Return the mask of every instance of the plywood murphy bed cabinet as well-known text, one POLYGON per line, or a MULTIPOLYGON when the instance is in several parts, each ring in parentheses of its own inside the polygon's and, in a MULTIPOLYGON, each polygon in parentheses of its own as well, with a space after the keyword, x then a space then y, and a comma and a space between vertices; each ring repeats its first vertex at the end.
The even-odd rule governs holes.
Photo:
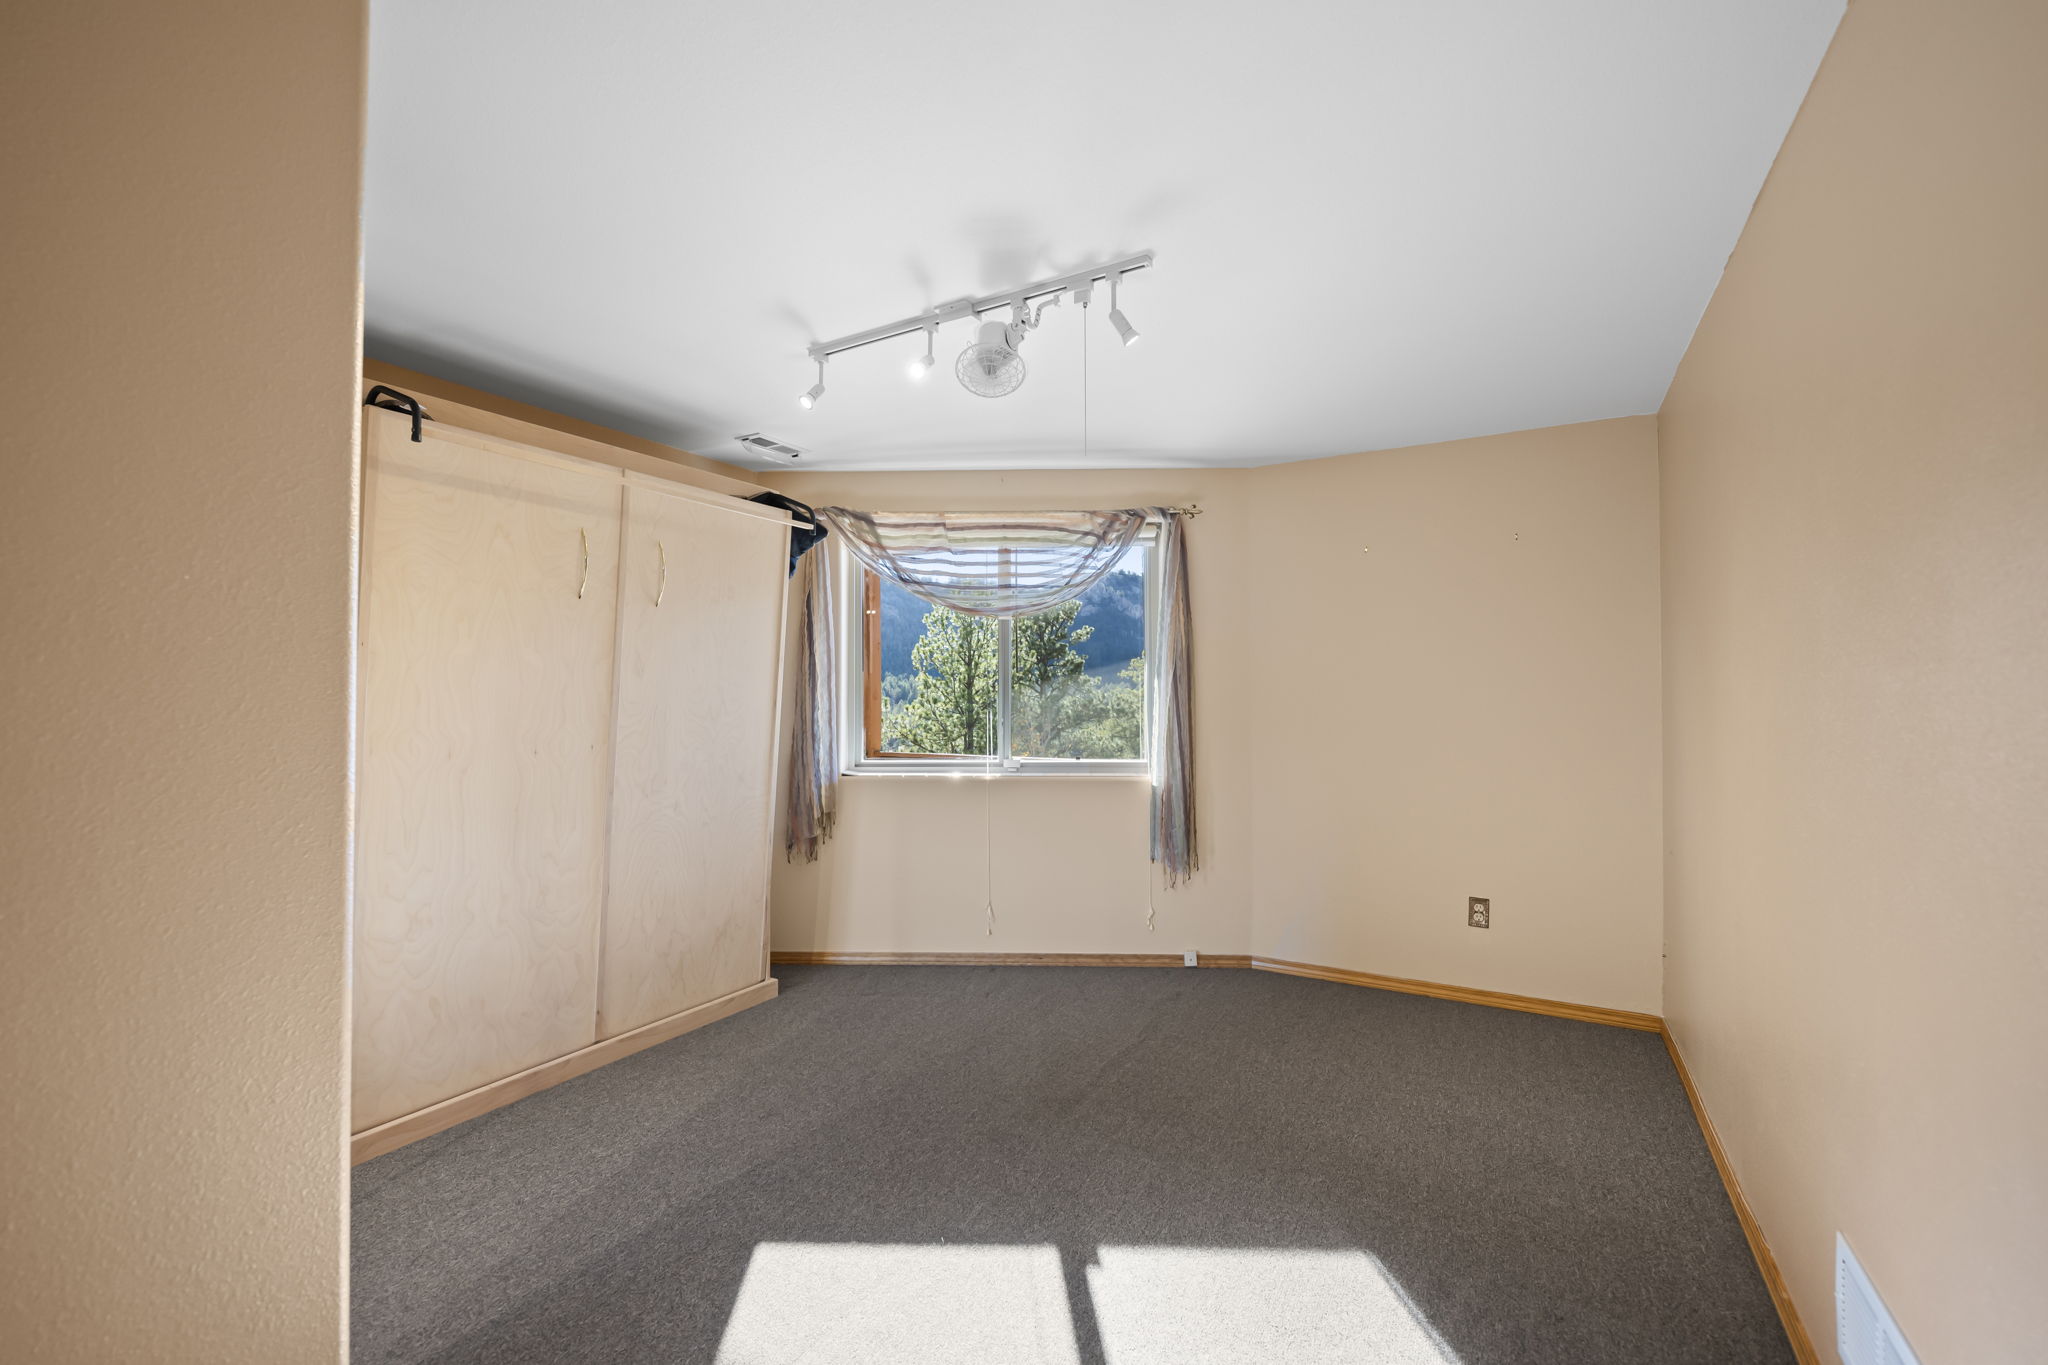
POLYGON ((360 1161, 774 996, 767 955, 767 913, 790 519, 782 512, 688 484, 429 422, 415 443, 408 417, 366 408, 358 671, 357 860, 353 936, 352 1159, 360 1161))

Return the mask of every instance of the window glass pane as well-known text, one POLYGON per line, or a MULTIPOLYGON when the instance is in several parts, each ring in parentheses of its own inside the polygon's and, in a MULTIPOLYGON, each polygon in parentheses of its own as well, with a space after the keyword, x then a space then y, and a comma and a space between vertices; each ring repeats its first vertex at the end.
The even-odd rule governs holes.
POLYGON ((996 622, 929 605, 896 584, 883 579, 879 591, 881 752, 903 754, 993 755, 997 739, 998 643, 996 622))
POLYGON ((1021 758, 1138 759, 1143 757, 1147 547, 1139 544, 1074 602, 1014 621, 1012 652, 1012 753, 1021 758))

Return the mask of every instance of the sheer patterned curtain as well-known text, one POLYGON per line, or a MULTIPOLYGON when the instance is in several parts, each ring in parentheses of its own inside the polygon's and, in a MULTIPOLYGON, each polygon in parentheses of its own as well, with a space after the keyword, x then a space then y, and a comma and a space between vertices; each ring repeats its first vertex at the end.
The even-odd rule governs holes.
POLYGON ((824 506, 816 514, 841 537, 863 566, 927 601, 973 616, 1014 617, 1043 611, 1079 596, 1115 564, 1140 532, 1154 509, 1041 513, 879 513, 824 506))
MULTIPOLYGON (((816 517, 840 537, 859 564, 928 602, 970 615, 1013 618, 1046 610, 1078 597, 1115 565, 1150 519, 1161 522, 1158 657, 1153 664, 1156 741, 1152 758, 1151 856, 1173 886, 1198 870, 1192 726, 1192 652, 1184 513, 1165 507, 1046 513, 886 513, 821 506, 816 517)), ((836 672, 828 555, 805 554, 797 585, 801 607, 797 712, 791 748, 788 849, 812 859, 831 831, 838 764, 836 672)))
POLYGON ((1152 760, 1152 861, 1161 866, 1171 887, 1199 869, 1192 720, 1192 645, 1184 516, 1168 509, 1157 509, 1163 520, 1159 557, 1161 571, 1159 641, 1156 707, 1156 743, 1152 760))
POLYGON ((816 861, 821 845, 830 837, 835 820, 839 757, 837 741, 837 663, 831 557, 822 547, 802 554, 795 569, 792 598, 798 605, 794 716, 786 788, 786 856, 792 860, 799 852, 808 861, 816 861))

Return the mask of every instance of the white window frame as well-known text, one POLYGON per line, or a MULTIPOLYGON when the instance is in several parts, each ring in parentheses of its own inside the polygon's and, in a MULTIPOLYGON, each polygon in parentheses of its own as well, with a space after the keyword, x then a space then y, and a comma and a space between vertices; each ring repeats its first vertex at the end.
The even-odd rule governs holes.
POLYGON ((1161 612, 1159 528, 1149 524, 1133 542, 1145 555, 1144 690, 1140 757, 1132 759, 1079 759, 1011 756, 1011 620, 998 618, 998 753, 992 756, 869 755, 866 728, 866 653, 865 588, 868 571, 836 541, 826 543, 838 556, 838 566, 842 694, 841 698, 842 774, 855 776, 964 775, 1007 777, 1149 777, 1156 748, 1158 673, 1157 639, 1161 612))

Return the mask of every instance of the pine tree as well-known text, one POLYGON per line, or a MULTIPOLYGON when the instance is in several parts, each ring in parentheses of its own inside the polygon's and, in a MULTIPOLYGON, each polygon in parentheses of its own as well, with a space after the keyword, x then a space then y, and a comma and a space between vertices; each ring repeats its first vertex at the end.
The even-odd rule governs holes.
POLYGON ((1073 647, 1090 639, 1094 628, 1074 626, 1080 603, 1069 603, 1014 621, 1012 636, 1012 751, 1020 755, 1037 757, 1068 756, 1071 748, 1068 713, 1072 699, 1091 685, 1085 674, 1087 659, 1073 647))
POLYGON ((986 754, 994 751, 998 688, 996 623, 990 619, 970 616, 935 606, 924 615, 924 633, 910 653, 916 694, 904 703, 884 710, 884 745, 897 752, 945 754, 986 754))
POLYGON ((1095 631, 1093 626, 1074 627, 1081 603, 1075 600, 1036 614, 1015 619, 1012 632, 1013 686, 1043 692, 1062 682, 1084 676, 1087 659, 1073 647, 1089 640, 1095 631))

